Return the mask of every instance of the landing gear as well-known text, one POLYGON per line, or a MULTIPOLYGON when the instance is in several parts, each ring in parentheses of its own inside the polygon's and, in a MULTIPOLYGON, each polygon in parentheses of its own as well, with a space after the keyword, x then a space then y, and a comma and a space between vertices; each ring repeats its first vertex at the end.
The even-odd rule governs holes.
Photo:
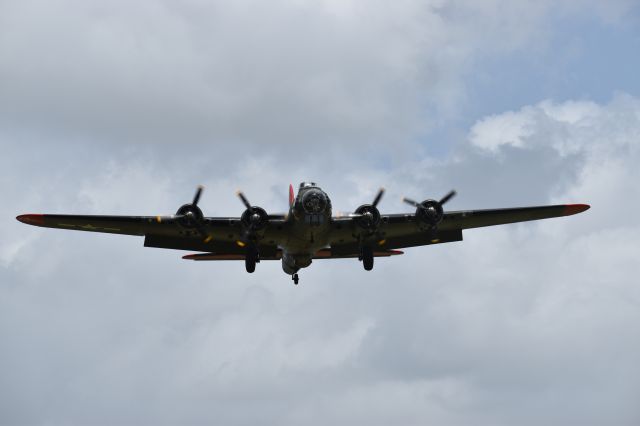
POLYGON ((370 247, 366 246, 362 248, 361 258, 363 262, 364 270, 369 271, 373 269, 374 261, 373 251, 370 247))
POLYGON ((294 285, 298 285, 299 279, 299 277, 297 273, 296 273, 292 275, 292 279, 294 283, 294 285))
POLYGON ((259 261, 259 256, 257 250, 251 248, 247 250, 245 257, 245 264, 246 270, 248 273, 252 273, 255 271, 256 265, 259 261))
POLYGON ((246 270, 248 273, 252 273, 255 271, 256 265, 256 260, 254 257, 247 255, 245 258, 245 264, 246 270))

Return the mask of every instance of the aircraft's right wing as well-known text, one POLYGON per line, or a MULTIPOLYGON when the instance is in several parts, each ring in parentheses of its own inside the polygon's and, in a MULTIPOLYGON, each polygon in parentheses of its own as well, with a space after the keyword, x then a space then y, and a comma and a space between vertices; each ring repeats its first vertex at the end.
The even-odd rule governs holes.
POLYGON ((580 204, 571 204, 569 205, 558 205, 512 208, 476 210, 454 211, 445 213, 442 223, 437 227, 442 230, 459 229, 466 229, 522 222, 574 215, 589 209, 590 205, 580 204))
POLYGON ((415 213, 382 215, 380 225, 376 232, 367 235, 359 228, 354 218, 347 217, 341 218, 334 218, 333 225, 334 235, 331 245, 333 252, 354 252, 362 243, 363 234, 367 238, 366 243, 382 249, 388 250, 458 241, 462 241, 462 230, 467 229, 545 219, 573 215, 587 210, 590 206, 583 204, 572 204, 570 205, 560 205, 474 210, 453 211, 445 213, 443 219, 434 232, 430 230, 416 218, 415 213))

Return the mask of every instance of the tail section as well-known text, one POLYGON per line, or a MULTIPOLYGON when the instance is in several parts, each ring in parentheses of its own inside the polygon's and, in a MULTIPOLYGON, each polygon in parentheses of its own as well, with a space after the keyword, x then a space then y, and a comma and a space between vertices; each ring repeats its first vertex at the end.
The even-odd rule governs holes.
POLYGON ((295 201, 295 195, 294 190, 292 184, 290 184, 289 191, 289 206, 292 207, 295 201))

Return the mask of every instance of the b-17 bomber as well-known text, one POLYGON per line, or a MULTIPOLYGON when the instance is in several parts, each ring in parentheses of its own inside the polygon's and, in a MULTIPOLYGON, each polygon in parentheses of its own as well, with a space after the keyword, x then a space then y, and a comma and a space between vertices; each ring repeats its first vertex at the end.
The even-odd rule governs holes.
POLYGON ((244 260, 247 273, 253 273, 258 263, 268 260, 281 260, 283 270, 298 284, 300 269, 310 266, 313 260, 351 258, 361 261, 365 270, 372 271, 375 258, 401 255, 404 248, 463 241, 463 230, 468 229, 573 215, 587 210, 590 206, 585 204, 572 204, 477 210, 444 211, 444 206, 456 193, 451 191, 439 200, 429 199, 419 202, 406 198, 402 200, 416 209, 413 213, 382 214, 377 207, 385 191, 381 188, 371 203, 361 205, 353 213, 333 216, 330 197, 313 182, 302 182, 296 195, 291 184, 289 188, 289 211, 284 214, 269 214, 265 209, 251 204, 243 192, 236 193, 246 208, 240 217, 206 217, 198 205, 204 187, 199 186, 192 202, 182 206, 172 216, 124 216, 45 214, 27 214, 18 216, 17 220, 27 224, 43 227, 117 234, 144 236, 144 246, 151 247, 194 251, 199 253, 185 255, 184 259, 199 261, 244 260))

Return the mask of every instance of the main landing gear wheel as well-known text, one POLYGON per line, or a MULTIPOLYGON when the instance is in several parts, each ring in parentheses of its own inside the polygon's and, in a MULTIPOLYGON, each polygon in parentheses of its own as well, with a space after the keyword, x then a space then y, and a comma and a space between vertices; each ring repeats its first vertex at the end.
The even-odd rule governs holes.
POLYGON ((256 259, 250 256, 246 256, 245 260, 245 264, 246 270, 248 273, 252 273, 255 271, 256 265, 256 259))
POLYGON ((249 274, 254 272, 256 267, 256 263, 259 262, 258 253, 254 250, 248 250, 245 257, 245 264, 246 270, 249 274))
POLYGON ((298 285, 299 279, 299 277, 297 273, 296 273, 292 275, 292 280, 294 281, 294 285, 298 285))
POLYGON ((373 251, 372 251, 371 247, 363 247, 362 252, 362 259, 364 268, 367 272, 373 269, 374 261, 373 251))

